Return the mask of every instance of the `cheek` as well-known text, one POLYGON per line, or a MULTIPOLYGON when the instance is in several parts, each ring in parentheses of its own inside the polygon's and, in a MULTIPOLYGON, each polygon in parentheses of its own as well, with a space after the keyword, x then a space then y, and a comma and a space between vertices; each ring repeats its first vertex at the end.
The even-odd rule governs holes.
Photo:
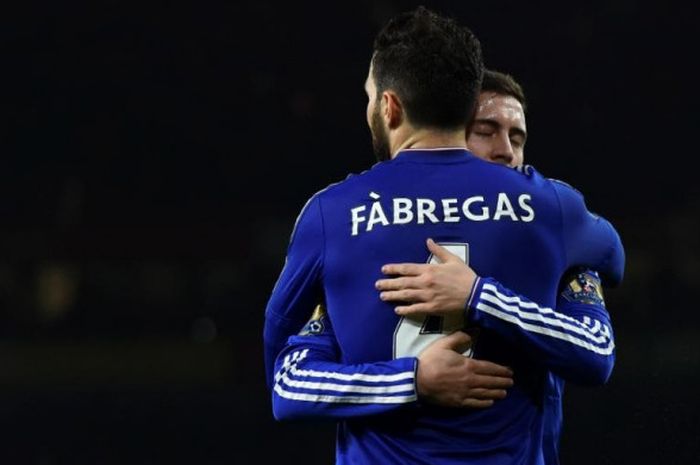
POLYGON ((524 154, 523 149, 519 149, 514 152, 513 162, 512 160, 511 166, 518 166, 524 164, 524 154))

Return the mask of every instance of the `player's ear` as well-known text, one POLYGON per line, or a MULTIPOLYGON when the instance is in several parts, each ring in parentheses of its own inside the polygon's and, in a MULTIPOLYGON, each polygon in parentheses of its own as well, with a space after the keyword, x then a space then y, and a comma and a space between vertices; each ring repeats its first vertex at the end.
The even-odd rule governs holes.
POLYGON ((404 109, 401 101, 395 93, 391 91, 384 91, 382 94, 382 104, 383 116, 385 123, 389 129, 395 129, 396 127, 400 126, 404 118, 404 109))

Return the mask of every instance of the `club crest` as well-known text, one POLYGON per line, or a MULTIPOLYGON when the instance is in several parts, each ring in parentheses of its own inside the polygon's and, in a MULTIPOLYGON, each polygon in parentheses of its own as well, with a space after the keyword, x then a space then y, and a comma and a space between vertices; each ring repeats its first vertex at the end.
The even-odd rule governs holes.
POLYGON ((315 309, 310 319, 302 329, 299 334, 301 336, 316 335, 322 333, 324 330, 325 326, 323 322, 326 316, 326 312, 325 307, 320 303, 315 309))
POLYGON ((567 301, 580 303, 605 306, 601 282, 597 272, 586 271, 575 274, 561 294, 567 301))

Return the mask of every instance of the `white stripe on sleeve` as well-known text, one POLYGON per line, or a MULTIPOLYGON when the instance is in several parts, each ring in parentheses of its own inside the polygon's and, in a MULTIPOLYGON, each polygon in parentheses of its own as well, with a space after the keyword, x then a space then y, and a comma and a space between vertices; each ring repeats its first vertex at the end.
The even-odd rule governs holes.
POLYGON ((586 316, 583 322, 548 308, 539 306, 533 302, 524 302, 517 296, 510 296, 502 294, 494 284, 485 283, 480 294, 477 309, 505 321, 515 324, 524 330, 563 340, 601 355, 611 355, 615 347, 608 327, 597 320, 592 320, 586 316))

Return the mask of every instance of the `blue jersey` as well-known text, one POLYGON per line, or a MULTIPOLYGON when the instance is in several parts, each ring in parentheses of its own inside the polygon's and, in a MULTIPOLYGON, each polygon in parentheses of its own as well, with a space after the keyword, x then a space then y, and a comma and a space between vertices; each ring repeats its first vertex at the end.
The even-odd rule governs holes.
MULTIPOLYGON (((408 406, 417 401, 415 378, 416 359, 406 357, 387 361, 359 364, 344 364, 332 325, 323 307, 319 305, 309 321, 299 334, 291 337, 275 363, 275 382, 273 390, 273 411, 276 418, 281 420, 319 418, 340 420, 384 413, 408 406)), ((615 363, 614 342, 609 316, 604 304, 600 282, 595 271, 578 271, 566 279, 555 311, 540 306, 523 296, 519 296, 492 279, 481 282, 481 291, 469 302, 473 312, 492 301, 489 296, 497 295, 504 299, 517 300, 519 305, 531 309, 534 318, 549 319, 549 327, 567 327, 580 337, 559 337, 556 331, 542 331, 546 326, 523 329, 517 320, 511 319, 507 313, 493 317, 488 314, 484 317, 493 319, 492 326, 502 330, 502 334, 512 342, 532 352, 534 363, 553 370, 546 379, 542 450, 545 463, 551 465, 559 464, 558 449, 562 421, 561 400, 564 379, 578 383, 594 385, 606 382, 615 363), (483 292, 486 282, 493 292, 483 292)))
POLYGON ((350 392, 338 438, 338 463, 541 463, 545 405, 550 375, 543 363, 534 362, 546 337, 588 349, 612 352, 613 346, 603 327, 567 319, 552 311, 558 294, 557 287, 564 271, 578 264, 602 271, 611 283, 622 277, 623 252, 617 235, 607 222, 588 212, 579 193, 565 185, 545 179, 535 172, 528 175, 482 161, 463 150, 406 150, 392 160, 322 191, 308 202, 298 220, 290 244, 286 264, 267 307, 265 333, 268 373, 272 373, 272 361, 282 348, 288 335, 300 329, 314 304, 323 298, 329 307, 328 326, 334 328, 334 355, 347 367, 359 369, 359 376, 337 370, 307 370, 300 368, 309 358, 309 351, 291 351, 282 358, 278 374, 298 401, 336 401, 338 385, 362 379, 365 388, 350 392), (416 403, 413 374, 416 353, 437 336, 472 325, 481 327, 473 356, 513 367, 517 377, 508 397, 487 410, 471 411, 443 409, 416 403), (424 244, 426 236, 457 249, 481 275, 495 278, 479 281, 468 313, 463 317, 433 321, 398 318, 389 304, 380 301, 372 284, 381 277, 380 266, 389 262, 427 260, 424 244), (324 382, 294 381, 289 375, 292 366, 297 376, 337 373, 324 382), (353 408, 373 408, 382 415, 352 418, 353 408), (502 282, 541 305, 503 291, 502 282), (383 411, 382 404, 413 406, 383 411))

